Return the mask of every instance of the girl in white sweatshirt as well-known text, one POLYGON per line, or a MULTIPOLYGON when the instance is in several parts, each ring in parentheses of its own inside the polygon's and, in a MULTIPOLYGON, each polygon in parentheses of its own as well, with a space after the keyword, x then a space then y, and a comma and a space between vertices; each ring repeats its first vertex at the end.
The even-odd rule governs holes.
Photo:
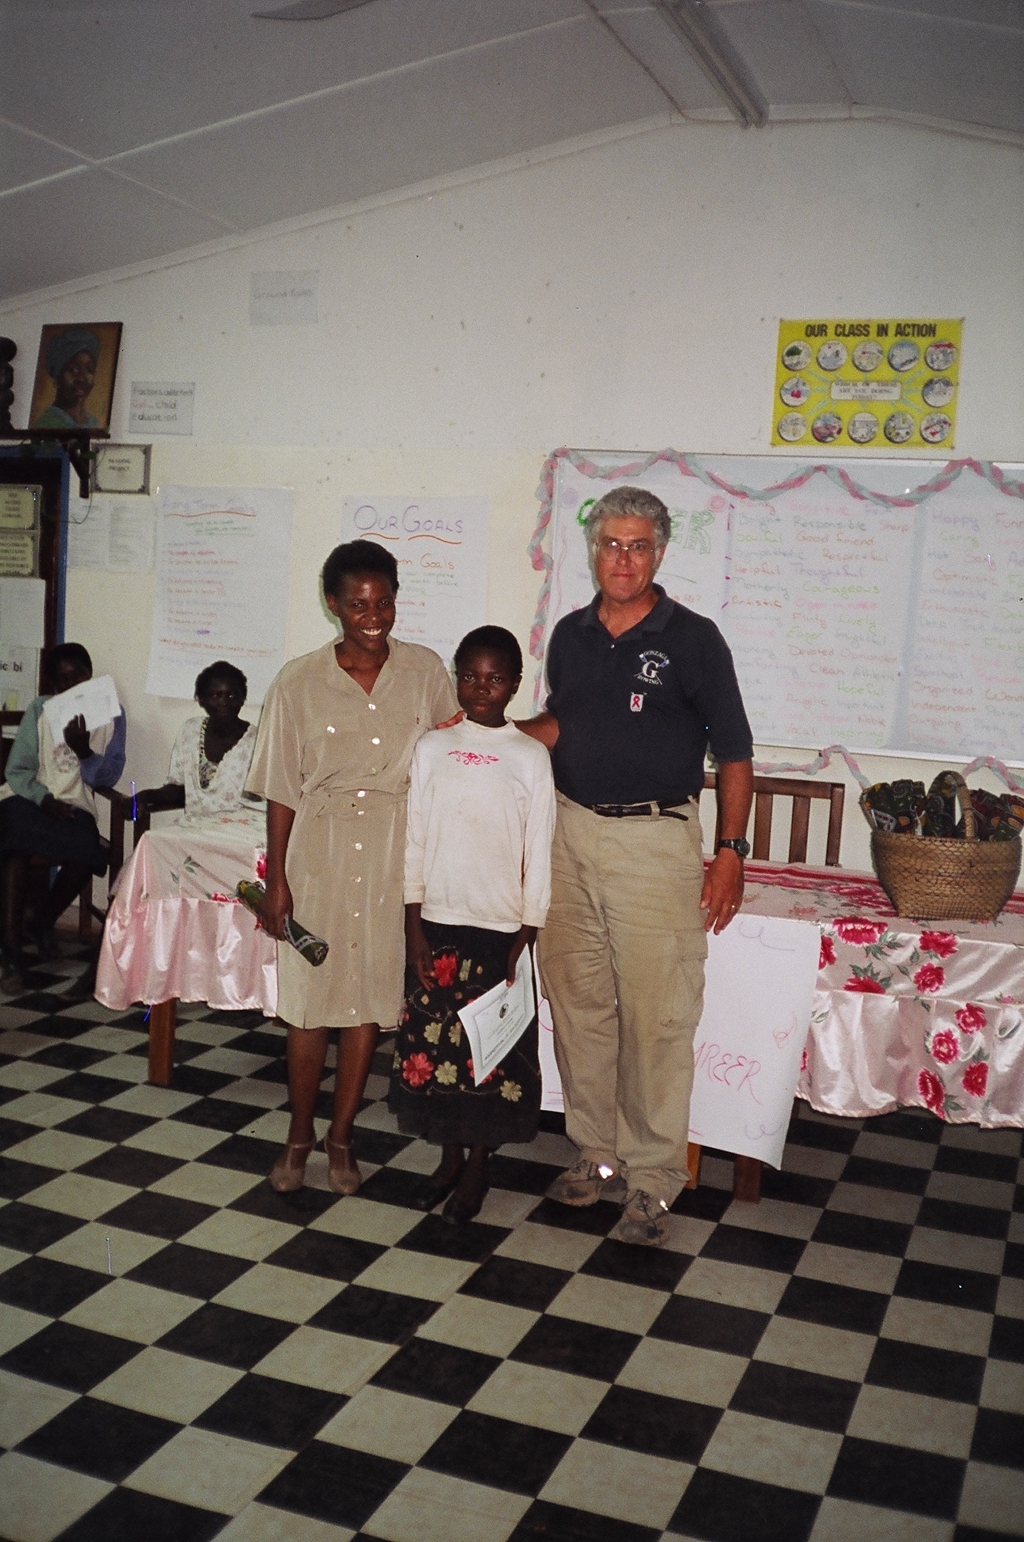
POLYGON ((537 1133, 540 1099, 536 1019, 480 1087, 475 1087, 470 1046, 458 1013, 465 1004, 503 981, 512 982, 519 957, 544 923, 550 898, 550 849, 556 808, 548 752, 505 720, 504 712, 522 679, 522 655, 515 637, 503 628, 485 625, 466 635, 455 654, 456 687, 465 718, 455 727, 426 733, 417 745, 412 761, 407 833, 405 890, 408 972, 406 1012, 398 1031, 389 1102, 402 1130, 443 1146, 441 1161, 417 1204, 427 1211, 446 1198, 444 1218, 462 1224, 477 1214, 486 1195, 488 1154, 505 1142, 526 1143, 537 1133))

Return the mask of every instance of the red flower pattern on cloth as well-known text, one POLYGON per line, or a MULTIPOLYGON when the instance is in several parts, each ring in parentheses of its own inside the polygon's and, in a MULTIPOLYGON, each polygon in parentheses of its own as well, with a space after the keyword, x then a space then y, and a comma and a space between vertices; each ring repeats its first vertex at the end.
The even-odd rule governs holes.
POLYGON ((919 1093, 928 1108, 941 1115, 944 1102, 944 1089, 940 1080, 933 1072, 926 1070, 919 1071, 917 1086, 919 1093))
POLYGON ((803 1049, 800 1067, 800 1072, 802 1073, 808 1068, 808 1054, 806 1048, 803 1049))
POLYGON ((818 966, 819 970, 835 963, 837 958, 833 939, 827 933, 822 933, 820 940, 820 946, 818 966))
POLYGON ((957 951, 958 939, 952 934, 930 931, 925 931, 920 934, 919 943, 920 951, 932 953, 943 959, 950 957, 957 951))
POLYGON ((402 1064, 402 1077, 413 1087, 418 1087, 429 1081, 433 1074, 433 1066, 428 1056, 422 1052, 418 1052, 406 1059, 402 1064))
MULTIPOLYGON (((473 1060, 471 1056, 467 1058, 467 1068, 469 1076, 475 1079, 475 1073, 473 1060)), ((495 1078, 496 1070, 492 1070, 479 1085, 483 1086, 488 1084, 495 1078)))
POLYGON ((885 994, 885 987, 877 980, 869 976, 853 976, 846 981, 843 988, 845 991, 875 994, 885 994))
POLYGON ((833 928, 843 942, 855 945, 865 946, 877 942, 886 930, 886 923, 860 918, 839 918, 832 922, 833 928))
POLYGON ((458 955, 454 952, 445 952, 436 956, 434 962, 435 977, 438 985, 443 988, 451 987, 455 982, 458 969, 458 955))
POLYGON ((267 853, 261 850, 258 854, 256 864, 256 876, 257 880, 265 880, 267 871, 267 853))
POLYGON ((984 1061, 975 1061, 967 1067, 963 1075, 962 1084, 965 1092, 974 1097, 984 1097, 987 1088, 988 1064, 984 1061))
POLYGON ((943 1029, 935 1032, 931 1041, 930 1052, 934 1059, 941 1064, 947 1065, 957 1060, 959 1055, 959 1042, 955 1033, 949 1029, 943 1029))
POLYGON ((925 963, 917 970, 913 977, 914 984, 921 993, 933 993, 939 991, 945 983, 945 974, 943 969, 939 964, 925 963))
POLYGON ((983 1008, 975 1004, 969 1004, 956 1011, 955 1020, 958 1027, 964 1034, 971 1034, 987 1026, 987 1015, 983 1008))

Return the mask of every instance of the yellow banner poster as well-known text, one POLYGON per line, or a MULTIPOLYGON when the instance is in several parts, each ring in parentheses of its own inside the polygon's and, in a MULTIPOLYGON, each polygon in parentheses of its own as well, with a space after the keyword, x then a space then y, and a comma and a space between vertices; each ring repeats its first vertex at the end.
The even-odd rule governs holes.
POLYGON ((771 443, 778 446, 818 449, 953 448, 963 319, 915 320, 893 319, 852 321, 846 320, 779 321, 771 443))

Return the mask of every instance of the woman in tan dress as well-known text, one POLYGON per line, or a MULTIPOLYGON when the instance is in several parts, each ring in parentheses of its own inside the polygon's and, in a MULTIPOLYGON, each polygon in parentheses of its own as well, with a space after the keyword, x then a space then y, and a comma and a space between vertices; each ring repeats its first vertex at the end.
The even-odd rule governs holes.
POLYGON ((315 1140, 313 1113, 326 1056, 328 1028, 340 1028, 332 1124, 325 1138, 331 1189, 344 1195, 357 1192, 361 1174, 351 1152, 352 1124, 359 1107, 380 1027, 394 1028, 401 1014, 405 957, 403 883, 408 771, 417 738, 459 711, 453 687, 441 660, 430 649, 388 638, 395 620, 397 566, 391 553, 377 543, 359 540, 335 548, 324 565, 322 580, 326 604, 341 623, 342 638, 284 665, 267 695, 247 788, 267 798, 268 863, 263 925, 280 941, 286 915, 330 942, 328 960, 316 969, 287 944, 279 949, 279 1015, 288 1025, 288 1069, 291 1121, 287 1142, 269 1176, 275 1190, 298 1190, 315 1140))

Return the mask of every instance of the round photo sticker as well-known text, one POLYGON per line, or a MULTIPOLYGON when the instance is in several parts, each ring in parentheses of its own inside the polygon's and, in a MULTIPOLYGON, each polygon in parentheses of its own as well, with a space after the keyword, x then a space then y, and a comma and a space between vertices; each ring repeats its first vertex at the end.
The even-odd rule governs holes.
POLYGON ((884 349, 876 340, 865 340, 855 347, 852 354, 853 363, 858 370, 865 373, 873 371, 881 365, 885 356, 884 349))
POLYGON ((929 379, 922 389, 922 395, 926 404, 934 408, 946 407, 951 401, 955 393, 955 385, 949 378, 939 376, 929 379))
POLYGON ((820 368, 827 371, 834 371, 846 363, 848 356, 847 349, 843 343, 836 341, 827 341, 820 346, 817 353, 817 361, 820 368))
POLYGON ((785 381, 780 389, 780 397, 784 404, 790 407, 797 407, 803 405, 810 397, 811 389, 807 380, 800 376, 794 376, 785 381))
POLYGON ((807 431, 807 425, 805 417, 800 412, 789 412, 778 422, 778 433, 780 438, 787 442, 795 442, 804 437, 807 431))
POLYGON ((925 361, 929 369, 937 371, 946 370, 952 367, 957 357, 957 348, 952 342, 944 340, 935 342, 927 347, 925 351, 925 361))
POLYGON ((824 412, 814 419, 811 429, 814 439, 820 443, 826 444, 834 442, 841 434, 843 425, 841 419, 837 414, 830 412, 824 412))
POLYGON ((890 366, 897 372, 905 372, 917 365, 920 355, 920 351, 916 343, 904 340, 895 343, 890 347, 887 355, 890 366))
POLYGON ((813 350, 807 342, 796 341, 789 344, 782 352, 781 359, 784 367, 794 372, 804 369, 810 363, 813 356, 813 350))
POLYGON ((914 421, 910 414, 903 412, 894 412, 886 420, 884 426, 884 436, 893 444, 904 444, 912 437, 914 430, 914 421))
POLYGON ((847 423, 847 430, 848 436, 855 444, 868 444, 872 442, 878 433, 879 426, 877 418, 871 413, 865 411, 854 414, 847 423))
POLYGON ((952 431, 952 420, 944 413, 937 412, 925 416, 920 425, 920 432, 923 439, 930 443, 936 444, 944 441, 952 431))

